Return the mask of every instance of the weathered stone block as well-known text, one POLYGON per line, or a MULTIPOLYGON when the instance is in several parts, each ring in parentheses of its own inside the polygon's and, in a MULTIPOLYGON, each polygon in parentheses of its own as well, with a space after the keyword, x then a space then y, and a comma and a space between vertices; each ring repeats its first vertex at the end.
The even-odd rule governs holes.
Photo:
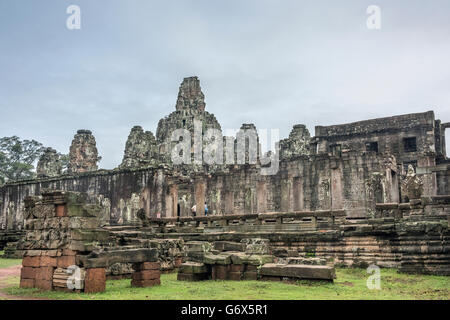
POLYGON ((179 269, 179 273, 190 274, 195 274, 199 273, 199 274, 208 272, 208 269, 206 265, 202 263, 192 262, 186 262, 182 264, 179 269))
POLYGON ((43 267, 56 267, 57 265, 57 258, 55 257, 45 256, 41 256, 40 262, 40 266, 43 267))
POLYGON ((232 255, 223 253, 221 254, 216 255, 210 254, 205 254, 203 260, 204 263, 213 265, 214 264, 226 265, 231 264, 231 256, 232 255))
POLYGON ((76 265, 76 260, 75 256, 61 256, 57 258, 57 267, 60 268, 67 268, 72 265, 76 265))
POLYGON ((109 232, 105 230, 95 229, 91 230, 79 229, 72 229, 70 232, 70 238, 74 240, 90 242, 91 241, 104 241, 108 240, 109 234, 109 232))
POLYGON ((58 204, 60 205, 56 205, 56 217, 63 217, 67 215, 67 207, 66 205, 58 204))
POLYGON ((133 269, 137 271, 150 270, 159 270, 160 268, 160 263, 158 262, 145 262, 141 263, 137 263, 133 264, 133 269))
POLYGON ((186 249, 186 251, 191 252, 209 252, 211 249, 211 245, 209 242, 201 241, 190 241, 185 243, 186 249))
POLYGON ((54 217, 56 215, 55 206, 51 204, 36 204, 35 209, 34 207, 33 213, 34 217, 39 219, 48 218, 54 217))
POLYGON ((285 277, 301 279, 309 279, 332 280, 336 278, 334 268, 327 266, 303 265, 296 265, 264 264, 260 270, 260 274, 264 276, 268 276, 285 277))
POLYGON ((214 242, 214 248, 215 250, 224 251, 238 251, 242 252, 245 251, 246 245, 247 244, 242 243, 227 241, 218 241, 214 242))
POLYGON ((40 267, 40 256, 35 256, 31 257, 27 256, 25 257, 24 257, 22 261, 22 265, 25 267, 40 267))
POLYGON ((212 279, 215 280, 226 280, 228 279, 228 275, 230 271, 230 267, 228 264, 227 266, 223 265, 213 265, 212 268, 212 279))
POLYGON ((34 288, 35 286, 35 279, 27 279, 21 278, 20 283, 20 288, 34 288))
POLYGON ((254 265, 258 266, 267 263, 273 262, 274 257, 270 255, 251 255, 244 253, 233 253, 231 256, 232 263, 235 264, 245 264, 254 265))
POLYGON ((69 218, 69 228, 74 229, 93 229, 98 228, 100 224, 98 218, 94 217, 83 217, 75 216, 69 218))
POLYGON ((86 293, 92 293, 101 292, 105 291, 106 287, 106 275, 105 268, 89 268, 91 269, 86 269, 85 280, 85 286, 84 284, 85 289, 84 289, 86 293))
POLYGON ((35 277, 38 280, 43 280, 50 281, 52 280, 54 268, 52 267, 39 267, 41 268, 36 268, 35 277))
POLYGON ((144 271, 134 272, 132 275, 132 280, 144 280, 159 279, 160 277, 160 271, 158 270, 142 270, 144 271))
POLYGON ((38 268, 28 267, 22 267, 21 270, 21 279, 35 279, 36 277, 36 269, 38 268))
POLYGON ((115 263, 131 263, 152 262, 156 262, 158 259, 158 253, 156 249, 127 249, 129 250, 107 251, 98 253, 94 253, 94 252, 87 256, 77 256, 77 263, 86 268, 105 268, 115 263))
POLYGON ((234 264, 230 265, 230 271, 233 272, 243 272, 245 269, 245 265, 241 265, 234 264))

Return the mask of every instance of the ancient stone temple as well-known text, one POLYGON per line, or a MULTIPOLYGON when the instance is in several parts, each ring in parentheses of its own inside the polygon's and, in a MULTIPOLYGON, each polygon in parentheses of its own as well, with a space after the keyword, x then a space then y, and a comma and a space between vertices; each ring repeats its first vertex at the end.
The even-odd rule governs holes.
POLYGON ((97 162, 100 160, 96 146, 96 142, 94 137, 91 131, 87 130, 78 130, 76 135, 75 135, 70 148, 69 159, 68 171, 74 173, 81 173, 85 172, 94 171, 98 169, 97 162))
POLYGON ((36 169, 38 178, 53 177, 58 176, 62 174, 62 163, 59 155, 56 150, 51 148, 47 148, 42 155, 39 160, 36 169))
MULTIPOLYGON (((270 249, 276 258, 291 260, 306 253, 347 265, 376 263, 381 266, 397 267, 406 272, 450 274, 449 232, 450 200, 450 162, 445 151, 445 130, 450 127, 450 123, 442 123, 431 111, 329 126, 316 126, 314 137, 304 125, 293 122, 293 128, 288 137, 277 142, 275 149, 265 155, 260 152, 261 135, 253 124, 243 124, 235 136, 223 136, 221 125, 213 114, 206 110, 205 97, 197 77, 183 79, 172 113, 158 121, 156 135, 138 126, 132 128, 126 144, 122 163, 114 170, 98 170, 97 163, 99 159, 94 136, 87 130, 78 130, 70 148, 69 172, 61 175, 53 152, 47 151, 40 162, 38 179, 9 182, 0 188, 0 224, 6 232, 18 232, 24 229, 25 196, 40 196, 43 189, 87 193, 89 203, 99 205, 98 216, 101 227, 113 233, 120 232, 122 244, 140 246, 145 239, 182 239, 186 241, 232 241, 237 243, 250 238, 262 238, 268 241, 270 249), (189 161, 178 163, 174 161, 174 155, 189 161), (190 142, 187 148, 179 148, 183 142, 190 142), (209 162, 209 157, 224 161, 209 162)), ((269 267, 266 276, 278 276, 278 270, 269 267)))

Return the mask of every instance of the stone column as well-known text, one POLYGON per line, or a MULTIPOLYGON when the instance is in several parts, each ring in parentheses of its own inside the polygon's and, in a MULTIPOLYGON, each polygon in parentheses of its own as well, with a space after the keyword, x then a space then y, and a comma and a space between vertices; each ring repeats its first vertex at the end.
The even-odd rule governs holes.
POLYGON ((225 198, 225 214, 233 214, 234 212, 234 192, 232 191, 226 191, 225 198))
POLYGON ((332 204, 331 209, 334 210, 341 209, 343 208, 343 204, 342 195, 343 193, 341 177, 341 170, 338 168, 331 170, 331 200, 332 204))
POLYGON ((172 194, 169 190, 169 192, 165 197, 165 217, 171 217, 173 213, 173 203, 172 194))
POLYGON ((291 178, 287 177, 281 181, 281 211, 283 212, 287 212, 291 210, 291 200, 292 198, 291 193, 292 188, 291 187, 292 183, 291 182, 291 178))
POLYGON ((263 213, 267 211, 267 191, 266 182, 264 181, 259 181, 258 183, 257 196, 257 213, 263 213))
POLYGON ((170 189, 170 192, 172 200, 172 213, 171 217, 175 217, 177 216, 178 204, 178 186, 176 185, 172 185, 170 189))
POLYGON ((294 177, 293 182, 293 193, 294 211, 302 211, 304 208, 303 184, 303 179, 300 177, 294 177))
POLYGON ((195 192, 196 214, 198 216, 204 216, 205 214, 205 203, 206 185, 206 181, 202 178, 197 178, 195 181, 195 192))

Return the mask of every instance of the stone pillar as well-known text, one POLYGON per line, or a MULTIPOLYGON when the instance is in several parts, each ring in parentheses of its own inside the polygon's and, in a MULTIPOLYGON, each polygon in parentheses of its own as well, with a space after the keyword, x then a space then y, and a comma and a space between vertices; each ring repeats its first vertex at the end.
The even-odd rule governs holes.
POLYGON ((173 213, 173 201, 171 192, 169 192, 165 197, 165 217, 171 217, 173 213))
POLYGON ((170 192, 172 200, 172 212, 171 217, 175 217, 177 216, 178 204, 178 186, 176 185, 172 185, 170 189, 170 192))
POLYGON ((257 213, 263 213, 267 211, 267 191, 266 182, 264 181, 259 181, 258 183, 257 196, 257 213))
POLYGON ((225 198, 225 214, 234 214, 234 192, 232 191, 226 191, 225 198))
POLYGON ((281 211, 283 212, 287 212, 291 210, 291 189, 292 191, 291 184, 291 178, 287 177, 281 181, 281 211))
POLYGON ((143 262, 141 263, 137 263, 133 265, 134 272, 132 273, 132 277, 131 286, 134 287, 152 287, 150 286, 160 285, 160 262, 143 262))
POLYGON ((206 186, 206 182, 203 178, 199 178, 195 180, 195 195, 196 211, 196 215, 199 216, 204 216, 205 214, 205 202, 206 186))
POLYGON ((303 179, 300 177, 294 177, 293 182, 293 203, 294 211, 302 211, 304 208, 303 184, 303 179))
POLYGON ((331 209, 333 210, 342 209, 343 207, 343 200, 342 198, 343 192, 341 176, 341 170, 338 168, 331 170, 331 200, 332 204, 331 209))

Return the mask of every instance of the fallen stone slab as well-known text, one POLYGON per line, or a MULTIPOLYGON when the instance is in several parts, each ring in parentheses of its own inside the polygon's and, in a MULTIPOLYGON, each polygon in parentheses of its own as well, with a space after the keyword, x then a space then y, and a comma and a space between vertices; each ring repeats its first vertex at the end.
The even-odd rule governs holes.
POLYGON ((77 264, 83 267, 88 268, 105 268, 110 266, 116 263, 130 263, 153 262, 158 262, 158 253, 156 249, 128 249, 130 250, 112 251, 106 251, 98 253, 94 252, 86 256, 77 255, 77 264))
POLYGON ((336 278, 335 272, 334 268, 329 266, 307 265, 300 265, 276 264, 271 263, 263 265, 260 269, 258 273, 262 276, 275 277, 283 277, 299 279, 325 280, 332 281, 336 278))
POLYGON ((188 274, 201 274, 209 272, 207 267, 204 263, 192 262, 184 262, 186 263, 182 263, 179 269, 179 273, 188 274))
POLYGON ((266 255, 248 254, 240 252, 233 252, 231 255, 231 259, 233 264, 241 264, 254 265, 258 266, 273 262, 275 258, 271 255, 266 255))
POLYGON ((217 241, 215 242, 214 243, 214 249, 220 251, 233 251, 244 252, 246 248, 246 244, 244 243, 235 242, 229 241, 217 241))
POLYGON ((209 242, 203 241, 190 241, 185 243, 186 251, 189 252, 209 252, 211 249, 211 245, 209 242))
POLYGON ((320 258, 316 258, 296 257, 289 257, 285 259, 285 260, 287 264, 304 265, 326 265, 326 259, 320 258))
POLYGON ((231 264, 231 254, 228 254, 223 253, 215 255, 213 254, 205 254, 203 259, 203 263, 212 265, 216 264, 223 265, 227 265, 231 264))

